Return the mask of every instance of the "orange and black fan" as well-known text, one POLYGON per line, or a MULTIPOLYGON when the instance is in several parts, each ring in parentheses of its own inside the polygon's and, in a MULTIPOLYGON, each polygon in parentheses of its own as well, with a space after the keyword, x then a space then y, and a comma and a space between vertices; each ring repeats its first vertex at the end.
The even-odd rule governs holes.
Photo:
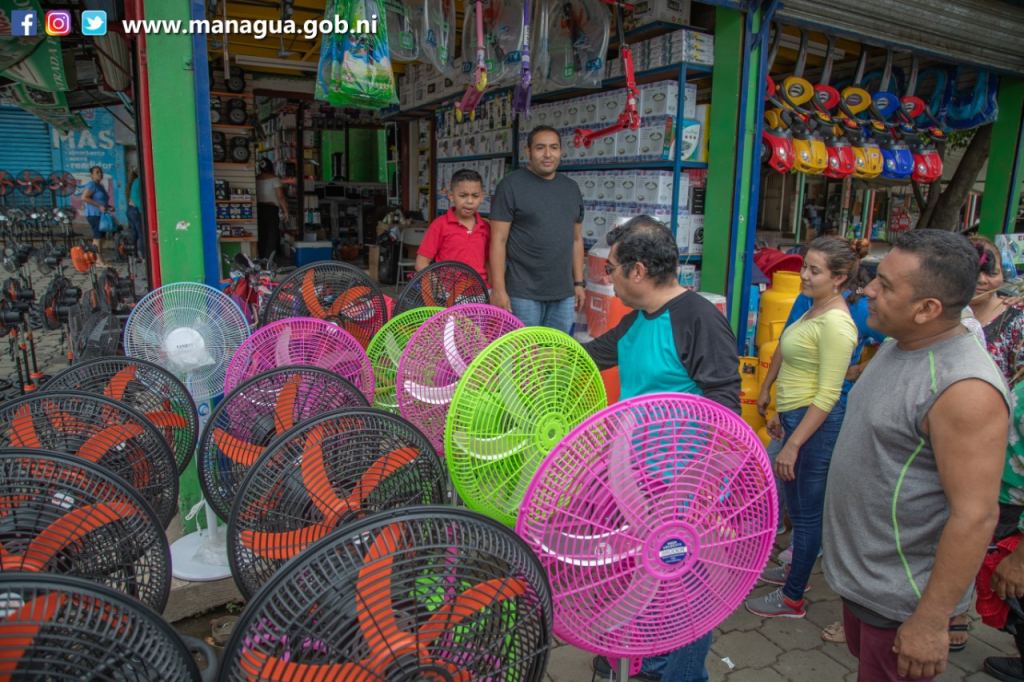
POLYGON ((394 316, 421 307, 440 307, 445 308, 468 303, 485 304, 489 303, 488 289, 484 281, 474 269, 460 262, 452 261, 442 261, 433 264, 414 275, 397 300, 394 316))
POLYGON ((316 416, 349 407, 362 407, 368 404, 363 394, 351 383, 331 372, 316 367, 297 365, 276 369, 256 375, 233 390, 215 408, 206 422, 197 449, 197 473, 207 501, 221 519, 227 520, 237 493, 247 472, 270 444, 296 426, 316 416))
POLYGON ((74 266, 79 272, 84 273, 89 271, 98 259, 98 253, 94 250, 87 250, 80 246, 73 246, 70 251, 70 255, 74 266))
POLYGON ((19 190, 23 195, 31 197, 39 196, 48 186, 47 180, 41 173, 31 170, 24 170, 17 175, 16 179, 16 183, 19 190))
POLYGON ((48 187, 57 197, 67 197, 75 193, 78 183, 74 175, 62 170, 58 170, 51 173, 48 179, 48 187))
POLYGON ((5 572, 0 575, 0 680, 7 682, 26 682, 40 680, 121 680, 173 682, 198 682, 201 674, 190 651, 198 651, 208 656, 215 670, 217 658, 211 647, 196 639, 182 637, 150 607, 107 587, 74 576, 5 572))
POLYGON ((105 396, 72 391, 46 393, 37 392, 16 400, 0 403, 0 448, 42 449, 78 456, 94 463, 118 475, 134 487, 155 510, 163 528, 167 527, 177 511, 178 474, 173 453, 161 434, 142 414, 125 405, 105 396))
POLYGON ((14 175, 8 171, 4 170, 0 170, 0 197, 4 197, 13 193, 16 187, 16 180, 14 175))
POLYGON ((42 450, 11 449, 0 452, 0 570, 74 575, 107 585, 162 611, 168 598, 171 583, 170 554, 167 538, 154 511, 130 485, 105 469, 81 458, 42 450))
POLYGON ((222 661, 221 675, 224 680, 339 680, 373 682, 468 682, 472 680, 512 680, 530 682, 543 681, 552 638, 552 601, 548 580, 534 554, 511 530, 477 513, 453 507, 423 506, 369 515, 329 534, 286 565, 252 599, 236 625, 222 661))
POLYGON ((357 408, 334 412, 311 419, 276 441, 262 455, 245 478, 230 514, 227 544, 232 575, 242 594, 250 599, 278 568, 293 556, 338 527, 373 512, 415 505, 444 503, 447 499, 448 477, 444 465, 425 436, 410 423, 396 415, 372 408, 357 408))
POLYGON ((103 395, 125 404, 142 414, 159 431, 174 453, 179 474, 183 472, 192 457, 199 431, 197 408, 186 387, 176 377, 159 366, 144 360, 115 356, 95 359, 76 364, 50 379, 44 386, 44 392, 73 390, 103 395))
POLYGON ((266 305, 261 326, 293 317, 311 317, 325 320, 341 327, 357 339, 364 348, 368 347, 371 338, 389 319, 386 301, 376 282, 360 269, 347 264, 334 262, 318 262, 297 269, 275 288, 266 305))

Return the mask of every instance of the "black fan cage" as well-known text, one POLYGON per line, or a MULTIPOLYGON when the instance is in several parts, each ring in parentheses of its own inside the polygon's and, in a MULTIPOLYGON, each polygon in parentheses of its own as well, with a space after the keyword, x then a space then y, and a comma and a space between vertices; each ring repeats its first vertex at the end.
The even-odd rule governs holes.
POLYGON ((448 490, 448 476, 442 461, 424 435, 409 422, 396 415, 372 408, 341 410, 303 423, 271 445, 245 478, 231 512, 227 540, 229 561, 234 579, 245 597, 251 597, 286 561, 329 532, 368 513, 414 505, 444 503, 448 490))
POLYGON ((193 682, 200 680, 200 673, 186 645, 169 624, 150 608, 109 588, 70 576, 4 572, 0 577, 0 668, 6 681, 21 682, 44 680, 116 680, 128 682, 193 682))
POLYGON ((297 269, 275 288, 265 307, 261 326, 293 317, 313 317, 336 324, 354 336, 365 349, 371 338, 389 319, 386 301, 376 282, 360 269, 344 263, 320 262, 297 269))
POLYGON ((44 392, 71 390, 103 395, 123 403, 143 414, 163 436, 174 453, 178 473, 183 472, 192 457, 199 431, 197 408, 188 390, 177 377, 155 364, 144 360, 122 357, 109 357, 78 363, 55 376, 45 384, 44 392))
POLYGON ((533 552, 511 531, 492 520, 468 510, 437 506, 427 506, 371 515, 335 531, 305 551, 274 576, 244 610, 224 654, 221 675, 224 680, 366 679, 393 682, 511 680, 533 682, 544 679, 552 635, 552 601, 548 582, 533 552))
POLYGON ((157 430, 142 414, 123 404, 104 396, 72 391, 37 393, 0 404, 0 448, 42 449, 82 457, 119 476, 139 492, 155 511, 163 528, 167 527, 176 513, 179 482, 174 456, 168 444, 157 430))
POLYGON ((415 274, 398 298, 394 312, 395 316, 412 309, 423 307, 440 307, 445 308, 468 303, 485 304, 489 303, 488 289, 484 281, 474 269, 462 263, 454 261, 442 261, 433 264, 415 274))
POLYGON ((73 575, 106 585, 135 598, 161 612, 166 604, 171 585, 170 554, 167 538, 154 511, 133 488, 113 474, 80 458, 39 450, 0 450, 0 499, 3 512, 0 516, 0 542, 5 570, 73 575))
POLYGON ((294 366, 272 370, 255 376, 233 390, 214 410, 204 427, 197 451, 197 471, 205 498, 220 518, 227 520, 243 479, 268 445, 297 425, 319 415, 345 408, 368 406, 366 398, 352 383, 326 370, 309 366, 294 366))
MULTIPOLYGON (((108 310, 95 310, 86 316, 79 328, 71 330, 71 339, 75 361, 83 361, 116 355, 121 337, 121 324, 113 313, 108 310)), ((93 300, 99 300, 101 305, 104 299, 95 299, 96 290, 91 290, 86 293, 85 299, 91 306, 93 300)))

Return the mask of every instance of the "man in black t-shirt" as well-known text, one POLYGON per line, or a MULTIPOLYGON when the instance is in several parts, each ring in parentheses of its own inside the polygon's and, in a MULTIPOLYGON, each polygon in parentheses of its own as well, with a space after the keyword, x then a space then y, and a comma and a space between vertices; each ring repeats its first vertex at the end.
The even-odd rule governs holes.
POLYGON ((500 182, 492 199, 490 216, 491 230, 490 260, 492 272, 492 304, 512 312, 525 326, 545 326, 569 333, 576 311, 582 308, 584 301, 584 252, 582 236, 583 204, 581 192, 575 181, 557 172, 561 157, 561 141, 556 129, 539 125, 529 133, 527 150, 528 166, 512 172, 500 182))

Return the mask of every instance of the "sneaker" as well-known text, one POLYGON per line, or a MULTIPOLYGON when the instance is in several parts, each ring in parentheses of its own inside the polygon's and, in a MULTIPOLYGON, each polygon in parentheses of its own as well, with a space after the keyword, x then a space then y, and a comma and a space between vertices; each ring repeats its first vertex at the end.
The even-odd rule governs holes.
MULTIPOLYGON (((616 671, 612 670, 611 666, 608 660, 605 656, 599 655, 592 658, 592 669, 596 676, 597 680, 616 680, 616 671)), ((641 680, 647 682, 659 682, 660 677, 646 674, 642 672, 630 677, 634 680, 641 680)))
POLYGON ((1020 658, 1016 657, 990 657, 985 659, 984 664, 984 669, 989 675, 1002 682, 1018 682, 1024 680, 1024 667, 1020 658))
MULTIPOLYGON (((786 564, 773 568, 767 569, 760 575, 760 580, 767 583, 777 585, 785 585, 788 579, 790 568, 790 564, 786 564)), ((808 591, 811 587, 807 584, 804 591, 808 591)))
POLYGON ((776 617, 803 618, 806 614, 803 598, 798 602, 792 602, 782 591, 782 587, 761 597, 748 599, 745 603, 746 608, 753 614, 763 617, 776 617))
MULTIPOLYGON (((793 555, 793 547, 791 546, 779 553, 777 560, 781 563, 784 564, 791 564, 793 555)), ((822 557, 823 553, 822 549, 820 547, 817 556, 818 558, 822 557)))

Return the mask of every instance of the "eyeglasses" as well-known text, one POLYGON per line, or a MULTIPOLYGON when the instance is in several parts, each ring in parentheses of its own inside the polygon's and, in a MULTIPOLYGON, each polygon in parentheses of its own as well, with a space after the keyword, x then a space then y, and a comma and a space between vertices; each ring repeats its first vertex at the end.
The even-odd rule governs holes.
POLYGON ((626 265, 630 265, 630 262, 624 262, 614 265, 606 262, 604 269, 606 275, 611 276, 615 270, 626 265))

